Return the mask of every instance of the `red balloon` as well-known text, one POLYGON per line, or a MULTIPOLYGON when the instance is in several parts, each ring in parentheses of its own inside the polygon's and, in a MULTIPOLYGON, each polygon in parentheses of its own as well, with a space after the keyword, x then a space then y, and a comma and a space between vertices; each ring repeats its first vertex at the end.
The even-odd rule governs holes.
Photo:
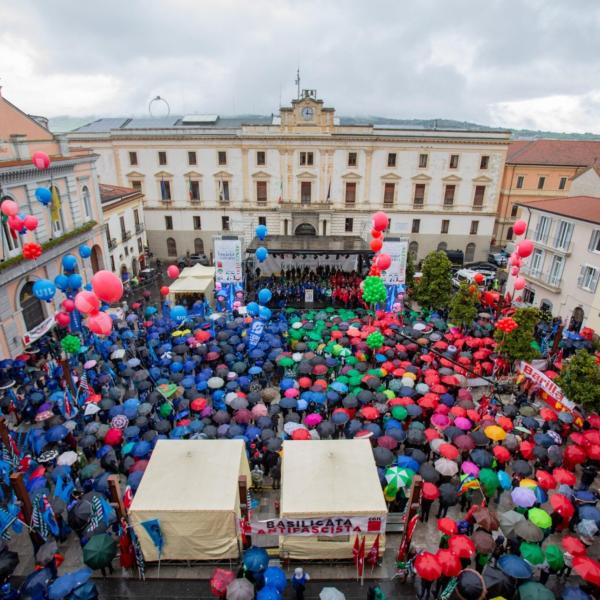
POLYGON ((24 221, 17 215, 12 215, 8 217, 8 224, 10 228, 16 231, 20 231, 23 227, 24 225, 24 221))
POLYGON ((521 258, 525 258, 531 255, 534 249, 533 243, 529 240, 525 239, 517 244, 517 253, 521 258))
POLYGON ((166 296, 170 293, 169 287, 167 286, 162 286, 160 289, 160 291, 161 295, 166 296))
POLYGON ((8 217, 14 216, 18 213, 19 209, 17 203, 9 199, 7 199, 2 202, 0 209, 2 213, 8 217))
POLYGON ((387 215, 382 211, 378 211, 373 215, 372 220, 372 225, 375 230, 382 232, 386 230, 389 223, 389 219, 387 215))
POLYGON ((379 238, 375 238, 371 240, 370 245, 372 251, 374 252, 378 252, 381 250, 383 243, 381 239, 379 238))
POLYGON ((524 278, 518 277, 514 282, 514 288, 517 290, 521 290, 525 288, 526 282, 524 278))
POLYGON ((382 232, 374 229, 372 229, 371 232, 371 237, 376 238, 381 238, 382 236, 382 232))
POLYGON ((380 254, 376 259, 376 263, 377 267, 381 270, 385 270, 389 268, 391 265, 391 257, 387 254, 380 254))
POLYGON ((520 270, 519 267, 515 266, 511 268, 511 275, 515 277, 518 276, 520 270))
POLYGON ((75 304, 73 300, 71 299, 64 299, 61 305, 63 309, 68 312, 72 312, 75 308, 75 304))
POLYGON ((24 218, 23 223, 24 225, 27 230, 32 231, 36 229, 38 225, 38 221, 36 217, 32 215, 28 215, 24 218))
POLYGON ((32 156, 32 163, 40 170, 44 170, 48 168, 50 164, 50 160, 48 155, 44 152, 40 151, 36 151, 32 156))
POLYGON ((28 260, 34 260, 40 257, 42 253, 42 248, 39 244, 32 242, 23 244, 23 257, 28 260))
POLYGON ((104 270, 102 270, 95 273, 91 281, 93 290, 97 297, 101 300, 108 303, 114 303, 121 299, 123 292, 123 285, 120 279, 114 273, 104 270))
POLYGON ((480 273, 476 273, 473 278, 476 283, 479 284, 483 283, 484 279, 484 276, 480 273))
POLYGON ((178 267, 174 265, 170 265, 167 270, 167 274, 170 278, 175 279, 179 276, 180 272, 178 267))
POLYGON ((62 327, 66 327, 69 325, 70 321, 70 316, 65 312, 57 312, 55 315, 55 319, 58 325, 62 327))
POLYGON ((522 263, 522 260, 520 256, 515 252, 510 255, 508 263, 512 266, 515 266, 520 267, 522 263))
POLYGON ((99 312, 90 316, 87 320, 87 327, 94 333, 100 335, 108 335, 112 330, 112 319, 107 313, 103 312, 99 312))
POLYGON ((96 295, 92 292, 84 290, 75 295, 75 307, 83 314, 88 315, 92 315, 98 312, 100 308, 100 301, 96 295))
POLYGON ((527 224, 526 222, 522 220, 517 220, 513 226, 513 231, 515 235, 519 235, 519 236, 524 234, 527 228, 527 224))

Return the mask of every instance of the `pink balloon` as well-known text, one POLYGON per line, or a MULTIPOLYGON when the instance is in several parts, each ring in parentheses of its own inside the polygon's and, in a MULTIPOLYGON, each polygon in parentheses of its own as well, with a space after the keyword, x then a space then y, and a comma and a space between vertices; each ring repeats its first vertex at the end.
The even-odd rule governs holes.
POLYGON ((387 254, 379 254, 376 259, 376 266, 382 270, 387 270, 391 265, 391 257, 387 254))
POLYGON ((23 227, 24 223, 22 219, 17 215, 12 215, 8 217, 8 224, 10 228, 16 231, 20 231, 23 227))
POLYGON ((38 225, 38 220, 35 216, 31 215, 27 215, 23 220, 24 225, 27 230, 32 231, 36 229, 38 225))
POLYGON ((510 255, 509 259, 509 263, 511 266, 515 266, 520 267, 522 263, 522 260, 516 252, 515 252, 510 255))
POLYGON ((514 284, 514 288, 517 290, 521 290, 525 288, 526 282, 524 278, 518 277, 520 278, 515 279, 514 284))
POLYGON ((174 265, 170 265, 167 270, 167 274, 170 278, 175 279, 179 276, 180 272, 178 267, 174 265))
POLYGON ((63 312, 57 312, 55 315, 55 319, 58 325, 62 327, 67 327, 70 323, 70 317, 67 313, 63 312))
POLYGON ((517 244, 517 253, 521 258, 525 258, 531 255, 534 249, 533 243, 529 240, 525 239, 517 244))
POLYGON ((95 273, 91 281, 93 290, 97 297, 101 300, 108 303, 113 303, 119 301, 123 294, 123 285, 120 279, 113 272, 102 270, 95 273))
POLYGON ((64 310, 68 312, 72 312, 75 308, 75 304, 73 300, 71 299, 65 299, 61 304, 61 305, 64 310))
POLYGON ((513 266, 511 270, 511 274, 514 278, 515 277, 519 274, 520 268, 516 266, 513 266))
POLYGON ((36 151, 32 156, 32 161, 35 166, 40 170, 44 170, 48 168, 50 164, 50 160, 48 155, 44 152, 40 151, 36 151))
POLYGON ((77 309, 83 314, 89 315, 92 314, 92 315, 98 312, 100 308, 100 301, 96 295, 92 292, 85 290, 83 290, 76 295, 74 304, 77 309))
POLYGON ((111 333, 112 329, 112 319, 107 313, 103 312, 99 312, 95 314, 88 317, 87 322, 87 327, 94 333, 98 335, 107 335, 111 333))
POLYGON ((524 220, 519 220, 514 223, 513 227, 513 231, 515 235, 523 235, 525 232, 527 228, 527 224, 524 220))
POLYGON ((387 228, 389 223, 389 219, 386 213, 380 211, 373 214, 372 221, 373 229, 380 232, 385 231, 387 228))
POLYGON ((2 201, 0 209, 3 214, 9 217, 14 216, 18 213, 19 209, 17 203, 9 199, 2 201))

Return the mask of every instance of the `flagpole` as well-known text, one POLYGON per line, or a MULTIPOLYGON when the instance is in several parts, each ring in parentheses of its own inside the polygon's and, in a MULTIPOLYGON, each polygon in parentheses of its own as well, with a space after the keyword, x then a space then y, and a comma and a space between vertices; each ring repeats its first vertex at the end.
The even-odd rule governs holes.
POLYGON ((362 563, 361 576, 360 583, 361 587, 363 586, 364 582, 364 576, 365 566, 364 564, 365 558, 364 554, 365 536, 363 536, 361 544, 362 554, 362 563))

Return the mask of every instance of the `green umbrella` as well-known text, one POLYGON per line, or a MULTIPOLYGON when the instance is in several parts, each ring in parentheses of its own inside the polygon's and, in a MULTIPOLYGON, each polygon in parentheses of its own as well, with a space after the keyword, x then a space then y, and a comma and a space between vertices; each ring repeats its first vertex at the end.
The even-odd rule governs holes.
POLYGON ((520 600, 555 600, 555 596, 554 593, 539 582, 530 581, 523 584, 518 588, 520 600))
POLYGON ((404 406, 400 405, 396 405, 392 407, 391 412, 392 416, 396 419, 400 420, 401 421, 407 418, 408 414, 406 409, 404 406))
POLYGON ((543 529, 549 529, 552 525, 552 520, 549 514, 545 511, 539 508, 531 508, 528 512, 528 519, 537 526, 543 529))
POLYGON ((86 565, 93 569, 100 569, 109 565, 117 553, 117 543, 109 534, 99 534, 91 537, 83 549, 83 560, 86 565))
POLYGON ((348 358, 346 360, 346 364, 353 365, 355 365, 358 361, 358 359, 354 356, 348 356, 348 358))
POLYGON ((498 477, 496 472, 491 469, 487 468, 482 468, 479 473, 479 479, 482 487, 486 495, 489 496, 493 495, 497 489, 499 485, 498 477))
POLYGON ((560 547, 555 544, 550 544, 545 548, 546 560, 551 568, 556 571, 560 570, 564 565, 564 561, 563 552, 560 547))
POLYGON ((411 484, 416 473, 413 470, 406 468, 394 466, 387 469, 385 473, 385 477, 387 482, 391 484, 393 483, 397 487, 410 487, 411 484))
POLYGON ((521 556, 527 561, 533 565, 541 564, 544 560, 544 553, 539 545, 534 543, 526 542, 522 542, 519 548, 521 556))
POLYGON ((80 471, 80 477, 83 481, 83 479, 90 479, 94 477, 102 471, 101 466, 97 463, 91 463, 86 466, 80 471))
POLYGON ((160 406, 159 411, 162 417, 167 417, 172 413, 173 407, 169 402, 166 402, 160 406))
POLYGON ((284 356, 277 361, 280 366, 286 367, 290 367, 294 365, 295 364, 294 359, 288 356, 284 356))

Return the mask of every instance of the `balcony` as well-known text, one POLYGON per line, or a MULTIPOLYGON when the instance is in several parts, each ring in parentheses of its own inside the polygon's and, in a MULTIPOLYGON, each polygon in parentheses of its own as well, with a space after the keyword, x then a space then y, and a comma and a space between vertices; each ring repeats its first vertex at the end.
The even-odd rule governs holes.
POLYGON ((136 223, 135 226, 135 230, 136 234, 142 233, 144 230, 144 224, 142 223, 136 223))
POLYGON ((122 241, 123 243, 131 239, 132 235, 131 232, 122 232, 122 241))
POLYGON ((418 200, 414 200, 412 206, 413 209, 416 210, 423 210, 424 208, 424 202, 423 200, 419 201, 418 200))
MULTIPOLYGON (((331 202, 312 202, 304 203, 284 201, 280 203, 281 210, 296 211, 309 211, 328 210, 332 210, 333 206, 331 202)), ((345 203, 345 206, 349 208, 353 208, 357 205, 354 203, 345 203)))
POLYGON ((267 200, 265 199, 257 199, 257 206, 262 207, 266 207, 267 205, 267 200))
POLYGON ((442 206, 444 210, 452 210, 456 207, 455 206, 453 202, 451 203, 444 202, 443 206, 442 206))
POLYGON ((112 238, 108 240, 107 239, 108 249, 111 250, 112 250, 116 248, 118 244, 116 238, 112 238))
POLYGON ((472 208, 473 211, 483 211, 484 209, 484 208, 483 204, 473 204, 471 208, 472 208))
POLYGON ((573 247, 573 240, 569 241, 569 243, 565 245, 562 241, 556 238, 551 239, 553 240, 540 240, 534 239, 533 241, 535 246, 543 249, 548 250, 556 254, 565 255, 570 255, 572 251, 573 247))
POLYGON ((561 291, 562 274, 558 275, 548 272, 543 272, 539 270, 535 270, 530 268, 523 268, 521 272, 527 280, 542 286, 550 291, 557 293, 561 291))
POLYGON ((190 203, 196 205, 200 204, 201 202, 200 198, 198 196, 197 198, 191 197, 190 199, 190 203))

